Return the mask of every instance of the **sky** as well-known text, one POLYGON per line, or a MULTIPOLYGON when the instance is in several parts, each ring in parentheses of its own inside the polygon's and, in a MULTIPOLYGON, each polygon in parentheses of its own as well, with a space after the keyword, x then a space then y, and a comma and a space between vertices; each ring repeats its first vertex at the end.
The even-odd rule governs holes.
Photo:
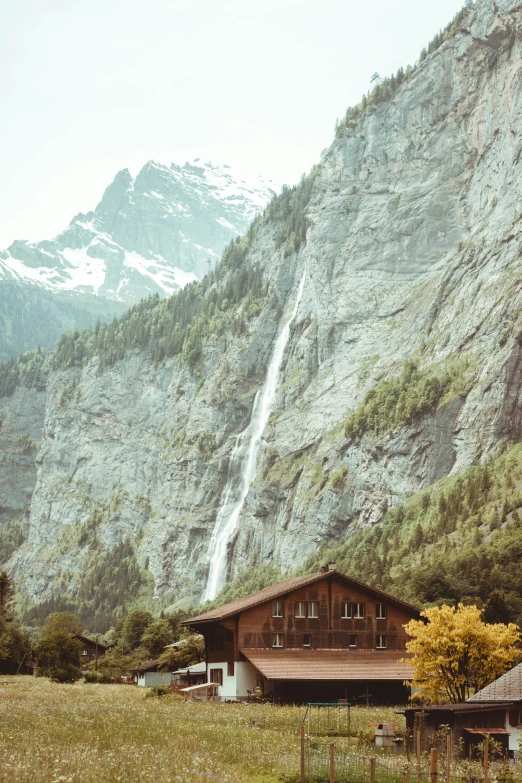
POLYGON ((88 0, 4 0, 0 4, 0 97, 2 109, 0 156, 0 248, 5 248, 15 239, 35 240, 52 237, 64 229, 75 214, 93 209, 118 170, 128 167, 133 175, 150 159, 181 164, 196 157, 234 166, 249 174, 260 174, 279 184, 297 182, 302 173, 309 170, 333 139, 335 121, 369 89, 372 75, 377 71, 382 77, 415 60, 421 49, 463 5, 463 0, 286 0, 88 0))

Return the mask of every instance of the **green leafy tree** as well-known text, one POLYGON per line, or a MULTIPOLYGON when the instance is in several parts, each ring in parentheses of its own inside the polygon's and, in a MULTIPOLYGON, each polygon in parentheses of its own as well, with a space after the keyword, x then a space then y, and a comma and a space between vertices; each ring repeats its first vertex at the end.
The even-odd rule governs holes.
POLYGON ((6 571, 0 571, 0 614, 5 620, 9 622, 13 619, 12 615, 15 591, 13 579, 8 575, 6 571))
POLYGON ((203 661, 205 656, 205 649, 204 638, 197 634, 191 634, 182 639, 177 647, 167 649, 160 657, 159 669, 165 671, 174 671, 180 668, 184 668, 203 661))
POLYGON ((72 683, 81 678, 80 660, 82 645, 80 641, 64 630, 53 630, 41 638, 35 649, 36 656, 37 676, 48 677, 54 682, 67 683, 72 683))
POLYGON ((19 625, 15 620, 12 613, 14 603, 15 589, 13 580, 4 570, 0 574, 0 660, 9 660, 13 662, 18 666, 28 657, 31 649, 31 645, 30 640, 27 634, 19 625))
POLYGON ((83 634, 83 624, 77 616, 70 612, 55 612, 48 615, 42 627, 41 638, 52 636, 57 633, 64 633, 70 635, 79 634, 83 634))
POLYGON ((486 624, 495 624, 499 623, 507 625, 511 619, 511 612, 503 593, 497 589, 494 589, 491 594, 483 609, 483 619, 486 624))
MULTIPOLYGON (((97 665, 97 670, 99 677, 114 681, 119 681, 129 667, 129 663, 127 658, 123 656, 119 647, 115 646, 98 660, 97 665)), ((93 672, 96 668, 95 661, 91 661, 87 667, 93 672)))
POLYGON ((141 642, 142 637, 147 629, 154 621, 152 616, 149 612, 142 610, 135 610, 128 615, 123 623, 120 641, 126 651, 132 651, 139 647, 141 642))
POLYGON ((168 620, 164 619, 152 623, 148 626, 141 638, 141 644, 153 659, 163 653, 165 646, 171 644, 174 640, 172 629, 168 620))

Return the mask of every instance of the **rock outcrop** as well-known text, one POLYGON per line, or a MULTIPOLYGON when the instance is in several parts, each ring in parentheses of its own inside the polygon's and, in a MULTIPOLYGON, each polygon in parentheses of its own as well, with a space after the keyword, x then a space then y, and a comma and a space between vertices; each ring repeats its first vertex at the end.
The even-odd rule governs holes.
MULTIPOLYGON (((303 296, 286 351, 274 410, 266 430, 255 477, 229 548, 229 577, 257 563, 275 560, 287 572, 324 542, 346 537, 354 526, 372 524, 406 496, 492 452, 502 440, 521 440, 521 358, 522 126, 522 4, 479 0, 460 30, 418 66, 391 99, 376 104, 353 129, 345 128, 322 158, 309 203, 307 239, 298 252, 286 256, 276 240, 280 225, 268 222, 258 232, 248 257, 251 264, 261 267, 269 290, 260 313, 250 319, 247 333, 208 339, 197 371, 174 359, 153 367, 145 353, 131 350, 126 359, 98 375, 96 358, 85 366, 52 372, 48 385, 44 432, 37 458, 38 474, 31 502, 28 539, 8 562, 21 588, 35 603, 58 592, 74 591, 90 551, 79 535, 96 515, 97 540, 108 550, 126 537, 134 542, 139 559, 153 573, 156 596, 200 597, 208 574, 209 545, 236 436, 248 424, 254 398, 262 384, 276 336, 293 303, 299 279, 307 271, 303 296), (369 431, 347 440, 342 429, 347 416, 381 380, 399 375, 405 361, 416 356, 422 368, 460 365, 465 383, 434 410, 376 438, 369 431)), ((14 397, 7 404, 13 412, 19 403, 14 397)))

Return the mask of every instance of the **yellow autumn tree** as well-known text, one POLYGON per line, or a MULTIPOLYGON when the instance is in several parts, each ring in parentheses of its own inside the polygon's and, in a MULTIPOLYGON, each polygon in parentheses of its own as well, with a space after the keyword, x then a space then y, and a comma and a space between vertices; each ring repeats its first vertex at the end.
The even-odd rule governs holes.
POLYGON ((418 690, 418 695, 433 703, 448 700, 453 703, 463 702, 476 691, 481 689, 506 672, 520 653, 515 644, 521 638, 518 629, 514 624, 486 624, 481 620, 482 610, 476 607, 459 604, 457 608, 444 605, 428 609, 420 614, 428 621, 412 620, 404 628, 411 638, 406 645, 406 649, 414 658, 402 659, 413 668, 414 675, 410 684, 418 690))

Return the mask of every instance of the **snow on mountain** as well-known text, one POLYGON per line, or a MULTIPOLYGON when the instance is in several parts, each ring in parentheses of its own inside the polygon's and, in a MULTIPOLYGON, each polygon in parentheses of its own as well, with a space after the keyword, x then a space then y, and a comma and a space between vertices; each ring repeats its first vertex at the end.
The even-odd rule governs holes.
POLYGON ((75 216, 67 228, 53 239, 32 243, 17 240, 5 251, 0 251, 0 279, 32 283, 54 292, 63 291, 91 294, 130 305, 151 294, 169 295, 189 282, 201 278, 217 259, 231 239, 244 232, 253 218, 269 201, 276 189, 273 183, 261 179, 248 183, 226 166, 218 166, 198 159, 181 167, 173 163, 170 167, 150 160, 133 179, 127 168, 120 171, 106 190, 95 211, 75 216))

